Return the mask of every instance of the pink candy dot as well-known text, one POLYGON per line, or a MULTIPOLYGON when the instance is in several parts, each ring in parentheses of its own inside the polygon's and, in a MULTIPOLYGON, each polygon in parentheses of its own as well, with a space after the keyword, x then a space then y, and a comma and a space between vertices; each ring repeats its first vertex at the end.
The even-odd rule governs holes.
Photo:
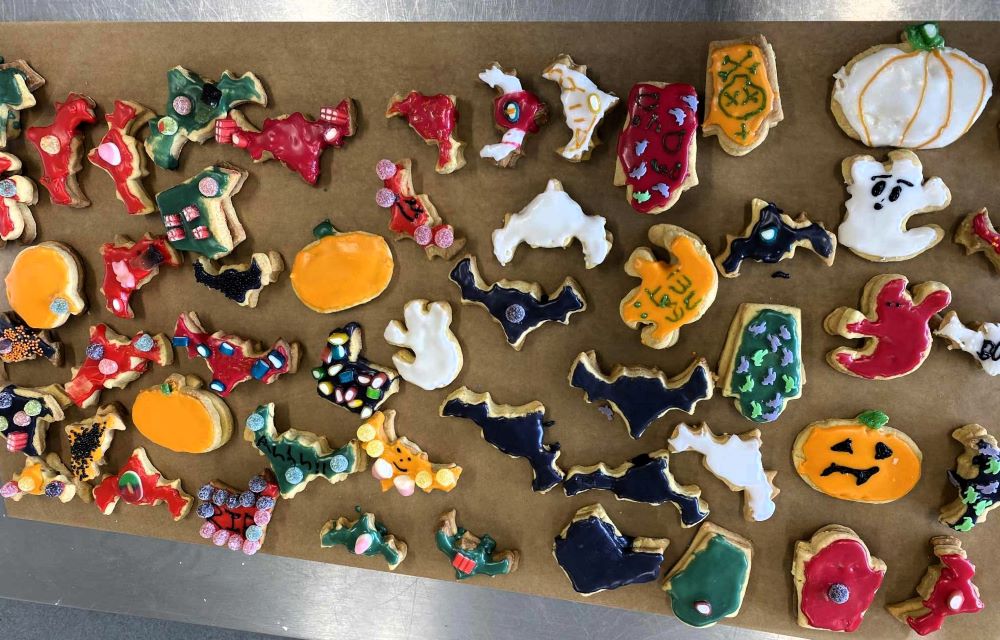
POLYGON ((228 548, 233 551, 240 550, 244 543, 243 537, 237 534, 234 534, 229 537, 227 544, 228 548))
POLYGON ((387 188, 380 188, 377 192, 375 198, 377 205, 383 208, 391 208, 396 202, 396 196, 393 191, 387 188))
POLYGON ((217 528, 212 522, 205 522, 202 526, 199 531, 199 535, 203 538, 207 539, 212 537, 216 532, 217 528))
POLYGON ((452 246, 454 242, 454 232, 452 228, 445 226, 447 227, 442 227, 437 230, 434 235, 434 244, 440 248, 446 249, 452 246))
POLYGON ((260 543, 257 541, 252 541, 246 540, 243 544, 242 550, 244 554, 248 555, 254 555, 260 548, 260 543))
POLYGON ((105 358, 100 361, 98 365, 98 369, 101 374, 106 375, 112 375, 116 373, 119 368, 117 363, 112 360, 105 358))
POLYGON ((230 535, 230 532, 224 529, 219 529, 212 537, 212 542, 217 546, 221 546, 225 545, 230 535))
POLYGON ((254 523, 262 527, 266 526, 270 521, 272 516, 271 512, 263 509, 258 509, 254 515, 254 523))
POLYGON ((19 411, 13 415, 12 421, 15 425, 23 427, 30 425, 31 421, 31 417, 23 411, 19 411))
POLYGON ((413 237, 419 246, 426 246, 431 243, 433 237, 433 233, 430 227, 426 225, 415 228, 413 232, 413 237))
POLYGON ((219 194, 220 187, 217 181, 211 177, 204 177, 199 181, 198 186, 199 192, 206 197, 213 197, 219 194))
POLYGON ((386 159, 381 159, 376 166, 376 172, 379 179, 386 180, 395 176, 397 169, 396 164, 390 160, 386 159))
POLYGON ((6 482, 0 489, 0 495, 4 498, 9 498, 19 493, 19 489, 16 483, 12 482, 6 482))

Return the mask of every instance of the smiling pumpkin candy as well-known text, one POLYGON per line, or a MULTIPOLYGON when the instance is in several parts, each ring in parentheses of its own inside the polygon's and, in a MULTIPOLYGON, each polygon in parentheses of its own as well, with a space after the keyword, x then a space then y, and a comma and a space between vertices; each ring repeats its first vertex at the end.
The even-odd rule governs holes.
POLYGON ((888 427, 888 417, 880 411, 866 411, 853 420, 834 419, 812 423, 799 433, 793 447, 793 464, 804 481, 816 490, 839 499, 869 503, 885 503, 897 500, 911 491, 920 478, 922 454, 911 438, 901 431, 888 427))

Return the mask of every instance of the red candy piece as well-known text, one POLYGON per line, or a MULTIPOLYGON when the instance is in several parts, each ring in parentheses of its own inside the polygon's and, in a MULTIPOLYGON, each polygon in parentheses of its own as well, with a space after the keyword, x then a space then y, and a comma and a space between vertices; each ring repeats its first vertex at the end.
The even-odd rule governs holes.
POLYGON ((52 203, 79 208, 89 206, 90 202, 79 187, 75 176, 81 166, 83 136, 79 128, 84 123, 96 123, 95 103, 90 97, 71 92, 66 101, 55 103, 56 115, 53 123, 45 127, 38 126, 27 128, 26 135, 29 141, 35 148, 42 162, 43 174, 39 182, 48 189, 52 203))
POLYGON ((86 349, 84 363, 72 370, 72 378, 65 386, 66 393, 78 407, 85 408, 96 403, 103 388, 123 387, 146 371, 151 362, 163 366, 169 365, 173 360, 173 353, 163 335, 154 336, 140 331, 130 340, 116 333, 104 323, 90 327, 90 342, 86 349))
POLYGON ((438 146, 438 156, 436 171, 443 174, 451 173, 465 165, 462 149, 464 144, 455 137, 458 117, 458 113, 454 96, 442 94, 427 96, 415 90, 404 96, 396 94, 391 98, 385 116, 389 118, 397 116, 404 117, 417 134, 426 142, 438 146))
POLYGON ((415 193, 412 185, 410 159, 397 163, 383 159, 377 164, 376 171, 384 186, 376 193, 376 201, 380 206, 391 210, 389 229, 399 235, 411 238, 424 249, 428 257, 440 256, 447 259, 454 255, 464 246, 465 240, 461 238, 456 238, 453 226, 443 223, 428 195, 415 193))
POLYGON ((105 476, 93 490, 93 497, 98 508, 106 515, 111 513, 119 500, 138 506, 154 506, 164 501, 175 521, 183 518, 190 509, 192 498, 182 491, 179 480, 167 482, 149 461, 144 449, 137 448, 116 475, 105 476))
POLYGON ((107 172, 114 182, 118 199, 122 201, 129 215, 142 215, 154 212, 155 206, 143 187, 140 179, 148 174, 143 153, 139 150, 139 144, 133 134, 153 118, 154 114, 143 106, 133 102, 116 100, 114 110, 105 116, 109 128, 98 145, 88 153, 88 161, 107 172))
POLYGON ((132 294, 153 278, 158 272, 160 266, 179 267, 183 261, 181 255, 171 247, 165 236, 154 236, 147 234, 135 244, 125 236, 117 236, 114 243, 106 243, 101 246, 101 253, 105 266, 105 273, 101 290, 106 299, 106 308, 120 318, 133 318, 134 314, 129 304, 132 294))
POLYGON ((819 551, 805 564, 804 573, 805 581, 801 594, 801 610, 813 627, 835 631, 853 631, 857 629, 883 581, 884 571, 875 571, 869 565, 869 555, 864 547, 855 540, 841 539, 833 542, 819 551), (841 585, 847 588, 849 596, 843 603, 834 602, 829 596, 830 585, 841 585))

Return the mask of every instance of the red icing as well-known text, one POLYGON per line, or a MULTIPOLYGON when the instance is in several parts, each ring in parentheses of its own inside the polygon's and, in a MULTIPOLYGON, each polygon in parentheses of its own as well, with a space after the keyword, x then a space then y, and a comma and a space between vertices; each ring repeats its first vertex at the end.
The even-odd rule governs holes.
POLYGON ((246 149, 255 162, 274 157, 298 174, 310 184, 316 184, 320 173, 320 158, 324 150, 329 147, 342 148, 346 138, 353 135, 356 124, 353 117, 351 100, 345 99, 336 107, 323 107, 319 121, 308 120, 302 113, 297 112, 281 118, 264 120, 261 132, 241 129, 234 119, 219 119, 216 125, 216 140, 246 149))
POLYGON ((152 339, 153 347, 147 351, 142 351, 134 345, 140 340, 150 335, 140 331, 128 343, 119 335, 114 340, 108 337, 109 327, 103 323, 91 327, 89 348, 98 344, 103 352, 98 360, 85 353, 83 364, 78 367, 72 378, 65 386, 66 393, 77 406, 83 407, 90 399, 99 394, 102 388, 111 388, 111 384, 121 377, 146 372, 151 361, 163 365, 170 362, 170 357, 158 340, 152 339), (102 373, 100 369, 102 361, 113 363, 115 369, 114 373, 102 373))
POLYGON ((497 125, 503 129, 513 129, 522 131, 526 133, 537 133, 540 129, 537 120, 540 112, 547 112, 547 105, 543 102, 533 93, 522 90, 501 94, 494 99, 494 118, 497 125), (508 115, 508 106, 512 103, 517 105, 517 118, 513 122, 508 115))
POLYGON ((398 115, 404 116, 412 128, 426 141, 434 142, 439 148, 439 155, 436 170, 441 171, 451 162, 457 140, 453 137, 457 126, 458 112, 455 103, 450 96, 443 94, 427 96, 412 90, 404 99, 391 102, 386 113, 387 116, 398 115))
MULTIPOLYGON (((224 504, 220 506, 213 503, 214 514, 205 520, 212 523, 220 529, 239 534, 244 539, 247 527, 255 524, 254 517, 259 510, 256 505, 231 507, 224 504)), ((279 491, 278 485, 268 478, 266 487, 257 497, 264 497, 277 498, 279 491)), ((229 491, 239 497, 240 491, 233 491, 227 487, 229 491)))
POLYGON ((434 244, 446 249, 451 246, 454 239, 454 231, 450 224, 436 224, 428 212, 429 200, 426 196, 415 194, 408 165, 396 162, 394 175, 382 180, 384 187, 395 196, 395 201, 390 208, 391 212, 389 227, 393 232, 407 235, 423 246, 434 244))
POLYGON ((105 273, 101 290, 106 299, 106 308, 120 318, 133 318, 134 314, 129 305, 130 298, 143 284, 157 274, 160 266, 177 267, 181 265, 181 257, 169 244, 165 236, 147 236, 134 243, 121 244, 107 243, 101 246, 101 253, 105 266, 105 273))
POLYGON ((177 489, 169 486, 157 486, 162 476, 158 472, 146 473, 138 455, 134 452, 116 475, 107 476, 92 490, 95 503, 102 512, 109 513, 108 509, 121 500, 129 504, 140 506, 153 506, 159 501, 164 501, 175 520, 182 517, 191 502, 191 498, 177 489), (139 476, 142 489, 141 496, 132 491, 124 492, 119 489, 119 478, 130 470, 139 476))
POLYGON ((55 103, 56 115, 53 123, 45 127, 37 126, 28 128, 25 135, 35 148, 42 161, 43 174, 38 181, 49 190, 53 204, 73 205, 76 201, 67 185, 68 181, 79 169, 79 160, 82 153, 82 132, 77 130, 84 123, 96 123, 93 101, 89 98, 75 93, 70 93, 66 101, 55 103), (59 146, 57 153, 50 154, 42 149, 42 139, 52 135, 58 142, 59 146), (72 147, 72 140, 77 137, 81 138, 74 154, 72 147))
POLYGON ((857 629, 883 580, 884 571, 875 571, 870 568, 868 553, 864 546, 855 540, 841 539, 826 546, 805 564, 804 573, 805 580, 801 594, 801 610, 813 627, 835 631, 853 631, 857 629), (849 590, 849 599, 842 604, 835 603, 827 596, 830 586, 837 583, 845 585, 849 590))
POLYGON ((975 566, 964 557, 957 554, 940 556, 942 566, 940 575, 935 583, 930 595, 922 604, 930 611, 918 617, 908 617, 907 621, 910 627, 920 635, 927 635, 940 629, 946 616, 964 613, 974 613, 982 610, 984 606, 977 588, 972 582, 975 572, 975 566), (951 609, 948 604, 954 594, 961 594, 963 598, 962 604, 956 609, 951 609))
POLYGON ((114 111, 105 115, 109 129, 101 140, 97 148, 93 149, 88 155, 90 162, 104 170, 110 175, 115 184, 116 190, 128 213, 134 215, 148 213, 147 205, 131 189, 128 181, 140 165, 141 159, 133 155, 123 138, 129 135, 129 131, 138 115, 136 109, 127 102, 116 100, 114 111), (118 150, 121 160, 117 165, 112 165, 99 155, 98 148, 105 144, 114 145, 118 150))
POLYGON ((932 338, 928 323, 931 317, 949 305, 952 296, 948 290, 936 291, 927 296, 919 305, 915 305, 906 291, 906 279, 895 279, 887 283, 877 294, 876 319, 873 323, 867 319, 846 326, 849 331, 877 340, 872 354, 855 357, 853 352, 840 352, 836 357, 839 363, 847 370, 861 377, 872 379, 904 375, 916 369, 926 357, 932 338))
MULTIPOLYGON (((14 222, 11 215, 11 211, 6 202, 8 199, 17 202, 28 202, 23 197, 21 193, 17 193, 13 198, 0 197, 0 239, 7 238, 14 230, 14 222)), ((4 173, 9 171, 13 165, 13 161, 0 153, 0 179, 4 173)))
POLYGON ((628 97, 628 114, 625 127, 619 138, 617 154, 625 175, 626 183, 633 188, 631 203, 634 209, 641 213, 648 213, 655 209, 662 209, 689 175, 688 153, 698 127, 697 114, 682 98, 690 97, 697 106, 697 94, 692 86, 685 84, 669 84, 663 87, 650 84, 640 83, 633 86, 628 97), (653 188, 661 184, 667 187, 667 195, 653 188), (649 193, 649 199, 641 202, 635 196, 649 193), (640 177, 630 177, 632 173, 643 173, 640 177), (677 119, 683 118, 679 125, 677 119))
POLYGON ((974 233, 982 240, 989 244, 993 248, 996 253, 1000 254, 1000 234, 993 230, 988 217, 987 213, 984 211, 974 217, 972 225, 974 233))

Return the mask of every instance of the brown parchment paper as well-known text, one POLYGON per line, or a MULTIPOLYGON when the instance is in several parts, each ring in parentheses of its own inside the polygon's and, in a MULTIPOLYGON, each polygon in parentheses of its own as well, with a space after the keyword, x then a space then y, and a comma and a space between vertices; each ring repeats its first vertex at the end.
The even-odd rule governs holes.
MULTIPOLYGON (((831 522, 853 527, 888 566, 887 577, 857 637, 905 637, 910 630, 883 611, 882 604, 909 598, 931 558, 927 539, 949 531, 935 521, 938 507, 954 495, 944 476, 961 450, 949 432, 971 421, 1000 429, 997 386, 966 353, 948 352, 939 341, 920 370, 899 380, 873 383, 836 373, 823 361, 826 351, 846 341, 823 333, 822 318, 837 305, 857 306, 862 285, 875 274, 899 271, 916 283, 935 278, 949 285, 962 320, 998 321, 997 282, 983 256, 967 257, 949 238, 962 215, 993 200, 998 151, 996 99, 966 136, 946 149, 919 153, 928 176, 942 176, 954 195, 949 209, 914 220, 941 224, 949 235, 939 246, 915 259, 894 265, 871 264, 842 249, 831 269, 807 251, 776 267, 747 262, 738 280, 721 279, 717 301, 701 321, 682 330, 679 344, 662 352, 646 348, 618 317, 619 299, 638 282, 623 273, 622 263, 653 223, 672 222, 700 235, 714 255, 722 250, 724 234, 742 231, 755 195, 836 228, 843 212, 842 158, 868 150, 839 131, 828 109, 832 73, 868 46, 897 41, 902 24, 607 24, 213 25, 0 24, 4 57, 27 59, 47 80, 35 108, 22 113, 25 126, 50 123, 54 104, 70 91, 86 92, 106 110, 116 98, 134 99, 162 113, 167 98, 165 72, 177 63, 211 78, 225 70, 257 72, 268 90, 269 106, 244 110, 251 122, 300 109, 313 114, 349 95, 358 102, 361 127, 343 149, 326 152, 320 187, 311 188, 277 162, 254 166, 241 150, 216 144, 188 144, 176 173, 152 167, 151 193, 168 187, 223 159, 252 171, 234 203, 249 236, 230 258, 246 260, 253 251, 279 250, 289 264, 317 222, 329 216, 337 227, 387 234, 387 213, 375 205, 377 160, 413 157, 415 188, 430 195, 443 217, 465 235, 486 279, 513 278, 539 282, 549 291, 570 274, 582 284, 590 307, 567 327, 552 324, 529 336, 521 353, 506 346, 500 330, 481 308, 461 306, 446 261, 428 262, 414 242, 395 242, 396 275, 383 296, 362 307, 326 317, 313 313, 295 299, 286 274, 263 292, 258 309, 244 309, 194 282, 189 259, 182 270, 164 270, 133 299, 134 322, 111 317, 99 293, 99 245, 119 233, 163 232, 158 216, 126 217, 107 175, 85 163, 80 179, 94 206, 80 210, 52 206, 44 189, 35 211, 41 239, 68 242, 84 257, 89 311, 57 331, 67 348, 65 367, 38 361, 11 367, 11 379, 28 386, 64 381, 83 356, 88 325, 102 320, 129 336, 139 329, 171 333, 178 313, 195 309, 209 328, 271 341, 280 335, 303 343, 301 371, 270 386, 247 382, 227 400, 239 424, 260 403, 276 401, 278 430, 294 427, 324 434, 337 446, 355 435, 357 417, 318 398, 310 373, 329 330, 354 319, 364 324, 367 357, 387 365, 396 349, 382 341, 382 330, 410 298, 449 300, 454 310, 453 328, 465 349, 465 366, 456 384, 491 392, 500 403, 543 401, 554 424, 547 437, 562 444, 562 466, 620 461, 661 447, 683 414, 671 413, 634 442, 618 419, 609 421, 565 381, 576 353, 596 348, 605 367, 618 363, 651 365, 676 374, 697 352, 716 364, 731 320, 740 302, 773 302, 801 306, 807 386, 776 423, 763 426, 765 467, 777 470, 777 513, 767 522, 747 523, 741 516, 742 496, 708 473, 695 453, 676 455, 670 463, 679 482, 700 484, 714 521, 751 539, 755 546, 751 579, 742 611, 730 624, 798 635, 823 635, 796 627, 790 566, 794 541, 831 522), (656 217, 638 216, 612 184, 615 144, 626 110, 619 104, 599 130, 604 141, 587 163, 570 164, 552 152, 568 140, 556 86, 539 75, 556 54, 570 52, 602 87, 624 98, 635 81, 692 82, 702 96, 708 42, 765 33, 776 51, 785 117, 761 147, 741 159, 724 154, 715 139, 698 139, 699 186, 685 193, 673 210, 656 217), (854 415, 867 408, 881 408, 918 443, 924 454, 924 475, 914 492, 890 505, 867 505, 838 501, 811 490, 790 467, 790 447, 795 436, 809 421, 854 415), (605 264, 587 272, 578 244, 565 251, 520 249, 505 269, 493 258, 490 236, 507 212, 518 211, 554 177, 589 212, 607 216, 615 244, 605 264), (490 111, 494 92, 475 77, 493 59, 519 70, 524 83, 555 108, 549 125, 527 140, 527 156, 511 171, 477 158, 481 145, 497 141, 490 111), (435 154, 399 119, 383 119, 388 96, 409 89, 457 94, 469 165, 450 176, 433 173, 435 154), (771 278, 777 268, 792 274, 789 280, 771 278)), ((676 509, 621 502, 603 491, 566 498, 558 488, 543 496, 530 492, 530 467, 491 448, 473 423, 436 416, 447 390, 428 392, 407 384, 384 406, 398 410, 397 428, 440 461, 458 461, 465 469, 457 491, 407 497, 381 492, 366 472, 333 487, 318 479, 296 498, 278 503, 264 552, 382 570, 384 562, 318 546, 321 524, 361 506, 376 513, 411 549, 399 572, 451 580, 450 563, 435 549, 432 534, 439 512, 456 506, 461 524, 523 554, 518 572, 479 585, 578 600, 551 554, 552 538, 580 507, 600 500, 623 533, 670 538, 664 568, 672 567, 695 533, 680 526, 676 509)), ((174 453, 150 443, 132 428, 116 436, 110 452, 111 473, 141 444, 166 478, 180 477, 189 493, 213 477, 240 487, 266 463, 238 433, 218 451, 202 456, 174 453)), ((66 505, 31 497, 5 506, 13 516, 203 544, 196 515, 174 524, 166 509, 120 505, 110 517, 79 501, 66 505)), ((974 563, 987 611, 946 621, 944 635, 987 631, 1000 620, 1000 575, 992 542, 1000 523, 989 522, 960 537, 974 563)), ((993 24, 945 24, 944 37, 993 69, 1000 65, 993 24)), ((590 596, 587 602, 668 614, 670 610, 657 583, 590 596)), ((736 412, 731 400, 718 396, 699 405, 693 421, 707 421, 716 432, 743 432, 755 427, 736 412)), ((206 378, 208 368, 179 351, 173 368, 152 370, 124 391, 105 392, 102 399, 130 405, 136 393, 176 370, 206 378)), ((39 176, 39 162, 22 138, 10 145, 32 179, 39 176)), ((23 465, 22 455, 2 454, 0 468, 4 480, 23 465)), ((65 434, 57 424, 48 437, 51 450, 65 451, 65 434)), ((0 252, 5 270, 19 248, 13 242, 0 252)), ((104 132, 103 123, 87 131, 88 149, 104 132)), ((92 414, 72 408, 68 421, 92 414)))

